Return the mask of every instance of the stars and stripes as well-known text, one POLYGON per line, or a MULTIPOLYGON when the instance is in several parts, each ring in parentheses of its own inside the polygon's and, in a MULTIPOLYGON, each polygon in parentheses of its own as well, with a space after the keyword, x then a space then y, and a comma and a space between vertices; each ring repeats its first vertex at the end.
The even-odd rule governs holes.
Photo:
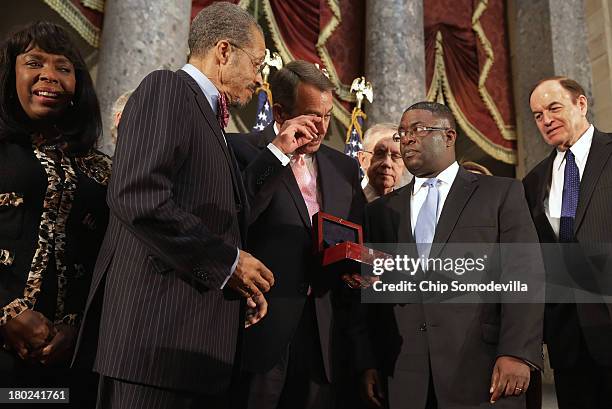
POLYGON ((267 83, 264 83, 258 91, 258 100, 256 121, 254 127, 253 125, 252 131, 263 131, 264 128, 271 123, 273 119, 272 108, 272 97, 267 83))
MULTIPOLYGON (((359 108, 355 107, 352 114, 351 124, 348 129, 345 144, 344 153, 357 160, 357 153, 363 149, 363 125, 367 115, 359 108)), ((360 177, 364 176, 360 167, 360 177)))

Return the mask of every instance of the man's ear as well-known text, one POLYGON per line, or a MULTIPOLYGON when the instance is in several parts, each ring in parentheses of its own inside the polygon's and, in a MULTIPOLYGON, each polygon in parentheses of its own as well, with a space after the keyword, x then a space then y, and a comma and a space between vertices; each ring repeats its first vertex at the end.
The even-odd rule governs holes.
POLYGON ((365 171, 369 165, 369 161, 368 163, 366 163, 368 158, 368 153, 364 151, 358 151, 357 154, 357 159, 359 163, 361 168, 365 171))
POLYGON ((577 100, 577 103, 583 116, 585 116, 586 117, 588 109, 588 100, 585 95, 580 95, 577 100))
POLYGON ((278 104, 279 103, 274 103, 272 108, 274 120, 280 125, 282 125, 285 120, 287 119, 287 116, 283 109, 282 105, 278 104))
POLYGON ((457 135, 456 131, 453 129, 448 129, 445 133, 445 139, 446 145, 447 147, 454 146, 456 141, 457 135))
POLYGON ((214 47, 215 55, 221 66, 229 62, 231 51, 231 44, 226 40, 219 40, 214 47))
POLYGON ((118 127, 122 114, 122 111, 117 111, 119 112, 115 112, 113 116, 113 125, 116 127, 118 127))

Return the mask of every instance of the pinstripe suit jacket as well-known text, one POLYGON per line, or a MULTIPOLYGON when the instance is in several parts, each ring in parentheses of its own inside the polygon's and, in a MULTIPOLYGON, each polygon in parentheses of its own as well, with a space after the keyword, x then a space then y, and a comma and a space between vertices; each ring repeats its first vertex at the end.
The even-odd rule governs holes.
MULTIPOLYGON (((546 247, 545 256, 548 283, 555 282, 559 279, 559 271, 566 270, 574 284, 573 288, 582 287, 595 293, 612 294, 612 268, 609 260, 612 248, 612 134, 601 132, 595 129, 592 142, 584 172, 581 179, 579 198, 574 227, 576 240, 579 244, 573 248, 570 256, 559 256, 552 254, 551 247, 546 247)), ((600 303, 550 303, 546 305, 544 338, 549 350, 552 368, 572 367, 578 364, 585 350, 602 366, 612 367, 612 304, 600 303)), ((553 162, 557 151, 553 150, 549 156, 542 161, 524 178, 523 182, 532 217, 541 243, 556 243, 557 239, 545 213, 544 202, 551 184, 553 162)))
POLYGON ((93 364, 94 370, 104 375, 134 382, 174 389, 213 394, 226 390, 232 373, 241 324, 241 301, 220 289, 230 270, 241 242, 246 200, 239 172, 210 105, 198 85, 187 73, 180 71, 155 71, 146 77, 131 97, 124 111, 119 129, 120 136, 114 161, 115 165, 107 199, 111 212, 110 224, 98 259, 75 357, 75 365, 93 364))

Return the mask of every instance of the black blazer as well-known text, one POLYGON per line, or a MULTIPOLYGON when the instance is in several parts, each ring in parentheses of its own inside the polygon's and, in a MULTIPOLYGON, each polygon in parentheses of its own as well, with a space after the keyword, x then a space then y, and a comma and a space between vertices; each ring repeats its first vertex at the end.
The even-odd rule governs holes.
MULTIPOLYGON (((430 298, 424 293, 418 293, 415 302, 398 304, 361 304, 361 311, 354 313, 362 319, 355 321, 352 328, 356 347, 356 359, 358 368, 376 367, 389 377, 400 370, 410 379, 405 385, 396 385, 391 377, 388 386, 399 391, 400 398, 390 404, 391 408, 405 407, 410 401, 415 407, 425 407, 430 375, 433 381, 440 407, 478 408, 487 405, 493 365, 497 357, 503 355, 517 357, 541 367, 541 348, 543 308, 541 304, 523 304, 502 302, 512 299, 513 295, 505 295, 499 303, 442 304, 440 298, 430 298)), ((471 174, 461 167, 449 192, 437 225, 430 258, 444 258, 458 254, 449 244, 456 243, 537 243, 537 236, 529 214, 520 183, 512 179, 471 174)), ((414 182, 371 203, 365 208, 364 223, 368 243, 401 243, 403 253, 415 257, 410 215, 410 202, 414 182)), ((513 280, 516 272, 520 272, 520 277, 534 283, 543 278, 543 268, 538 246, 524 246, 509 255, 490 259, 487 273, 498 282, 513 280)), ((510 400, 502 399, 498 404, 510 408, 525 407, 524 395, 510 400)), ((429 281, 443 281, 449 276, 439 275, 437 271, 429 271, 427 277, 429 281)), ((473 245, 460 251, 470 253, 473 245)), ((383 283, 387 280, 386 274, 382 274, 383 283)))
MULTIPOLYGON (((575 226, 576 243, 563 254, 555 252, 555 246, 544 245, 544 250, 548 282, 554 283, 562 279, 561 273, 567 272, 565 283, 570 288, 581 287, 594 293, 611 295, 612 266, 605 260, 612 252, 612 135, 595 130, 581 184, 575 226)), ((546 307, 544 339, 548 346, 552 368, 574 367, 586 351, 602 366, 612 366, 612 304, 602 303, 549 303, 546 307)), ((544 201, 550 188, 553 162, 557 151, 553 149, 549 156, 540 162, 523 180, 526 195, 539 238, 542 243, 556 243, 557 239, 545 214, 544 201)))
POLYGON ((109 210, 104 200, 111 169, 111 161, 105 154, 95 151, 80 157, 65 156, 61 159, 57 152, 49 153, 28 143, 0 142, 0 326, 26 306, 40 312, 53 322, 62 322, 77 326, 80 322, 91 280, 95 262, 107 226, 109 210))
MULTIPOLYGON (((274 273, 275 285, 266 296, 269 302, 268 316, 245 332, 244 366, 248 371, 261 372, 269 370, 280 360, 294 334, 304 306, 309 284, 317 296, 315 300, 320 338, 327 377, 331 379, 333 341, 339 339, 332 334, 340 333, 346 328, 347 316, 348 310, 343 292, 344 287, 339 279, 330 272, 321 273, 318 259, 313 256, 312 227, 306 206, 290 166, 283 167, 278 159, 265 147, 276 137, 271 124, 263 132, 244 135, 231 135, 228 140, 235 152, 239 164, 243 171, 245 185, 251 206, 248 243, 248 249, 274 273), (335 325, 332 329, 332 305, 335 325)), ((318 168, 318 185, 322 200, 321 211, 355 222, 360 223, 365 200, 359 181, 358 165, 355 160, 323 144, 315 155, 318 168)))
POLYGON ((122 115, 114 169, 107 200, 111 211, 110 225, 98 260, 88 301, 87 316, 80 335, 76 361, 87 360, 91 353, 95 356, 94 369, 103 375, 137 383, 207 394, 219 393, 227 388, 233 368, 239 332, 243 326, 240 301, 226 299, 220 287, 230 272, 240 246, 246 200, 240 178, 222 132, 206 98, 197 84, 187 73, 180 71, 156 71, 147 76, 132 95, 122 115))

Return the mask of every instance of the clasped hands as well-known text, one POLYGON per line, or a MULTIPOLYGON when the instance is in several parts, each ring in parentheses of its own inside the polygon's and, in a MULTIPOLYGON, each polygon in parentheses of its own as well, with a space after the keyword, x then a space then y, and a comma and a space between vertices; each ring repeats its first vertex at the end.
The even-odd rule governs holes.
POLYGON ((66 362, 72 357, 72 351, 76 338, 76 329, 66 324, 55 325, 39 312, 28 309, 11 319, 4 325, 0 327, 0 332, 7 347, 15 352, 21 359, 46 364, 66 362))

